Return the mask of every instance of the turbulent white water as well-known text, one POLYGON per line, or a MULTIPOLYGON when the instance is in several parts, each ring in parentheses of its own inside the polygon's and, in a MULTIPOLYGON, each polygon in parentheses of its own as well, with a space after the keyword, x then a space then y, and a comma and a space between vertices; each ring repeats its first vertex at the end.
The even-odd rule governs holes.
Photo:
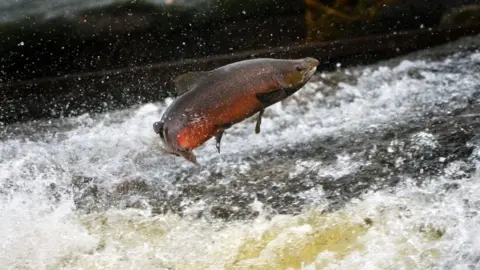
MULTIPOLYGON (((21 132, 36 123, 20 125, 16 133, 0 143, 0 264, 7 269, 235 269, 389 269, 477 269, 480 265, 480 217, 480 176, 478 171, 467 177, 462 161, 452 161, 441 175, 426 178, 421 185, 405 176, 396 187, 370 192, 349 202, 340 210, 323 214, 322 209, 328 203, 321 188, 313 188, 301 194, 314 204, 306 207, 301 215, 275 215, 268 219, 259 200, 249 207, 260 211, 259 217, 254 219, 230 221, 181 217, 173 213, 154 215, 146 202, 142 210, 110 208, 105 212, 86 214, 75 211, 71 181, 79 175, 100 179, 100 188, 108 190, 123 180, 138 177, 167 186, 173 182, 178 173, 196 169, 180 158, 160 155, 158 141, 151 124, 158 120, 167 106, 163 102, 92 117, 88 115, 64 120, 49 131, 39 131, 30 139, 21 132), (52 184, 61 196, 51 196, 52 184), (446 190, 445 184, 456 186, 446 190)), ((436 61, 407 59, 392 67, 382 66, 351 71, 355 82, 341 82, 331 95, 325 94, 330 88, 320 83, 312 82, 288 100, 266 111, 261 134, 254 134, 254 119, 234 126, 222 139, 222 153, 218 156, 212 140, 197 150, 198 161, 204 166, 197 179, 216 172, 248 174, 252 170, 249 157, 280 148, 295 150, 295 145, 326 136, 362 133, 370 129, 387 129, 391 124, 420 119, 427 114, 440 114, 466 106, 465 101, 480 91, 480 52, 458 54, 436 61)), ((329 175, 335 179, 354 171, 367 162, 342 151, 334 164, 324 164, 313 156, 296 162, 288 180, 272 178, 272 185, 297 180, 301 171, 314 171, 318 176, 329 175)), ((436 147, 435 135, 426 130, 409 138, 419 144, 436 147)), ((470 158, 476 169, 480 159, 480 141, 474 141, 475 150, 470 158)), ((190 207, 187 212, 204 207, 201 201, 190 207)))

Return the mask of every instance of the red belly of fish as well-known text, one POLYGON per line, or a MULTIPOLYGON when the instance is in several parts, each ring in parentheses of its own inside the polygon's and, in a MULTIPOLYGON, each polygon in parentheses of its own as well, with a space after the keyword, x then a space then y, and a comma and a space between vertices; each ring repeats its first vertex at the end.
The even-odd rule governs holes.
POLYGON ((227 124, 234 124, 239 122, 252 115, 261 109, 261 103, 256 99, 255 95, 243 95, 226 106, 222 106, 211 111, 201 120, 190 124, 180 131, 177 137, 177 142, 179 146, 185 149, 192 149, 196 148, 215 135, 220 131, 222 131, 224 126, 227 124))
POLYGON ((212 124, 207 121, 199 122, 192 125, 186 127, 180 131, 177 137, 177 142, 179 146, 185 149, 193 149, 199 146, 213 136, 216 132, 216 128, 212 124))

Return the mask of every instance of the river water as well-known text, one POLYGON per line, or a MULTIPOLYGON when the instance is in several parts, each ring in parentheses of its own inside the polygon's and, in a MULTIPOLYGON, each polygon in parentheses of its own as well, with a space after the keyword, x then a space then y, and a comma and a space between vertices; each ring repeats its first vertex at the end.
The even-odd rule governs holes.
POLYGON ((151 128, 172 100, 101 114, 4 126, 0 135, 0 260, 3 269, 476 269, 480 266, 480 175, 477 169, 480 165, 480 101, 480 36, 373 65, 320 74, 291 98, 268 109, 265 114, 260 135, 254 133, 255 118, 233 126, 223 137, 221 154, 217 153, 212 139, 196 151, 201 171, 182 159, 160 154, 158 138, 151 128))

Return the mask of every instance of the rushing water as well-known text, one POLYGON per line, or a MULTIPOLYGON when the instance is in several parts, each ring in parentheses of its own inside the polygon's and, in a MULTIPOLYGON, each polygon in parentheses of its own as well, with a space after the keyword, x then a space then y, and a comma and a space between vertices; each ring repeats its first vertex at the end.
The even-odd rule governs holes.
POLYGON ((222 140, 222 153, 218 154, 211 140, 195 152, 203 167, 201 171, 180 158, 162 155, 158 148, 159 140, 151 128, 172 100, 99 115, 19 124, 2 127, 0 150, 0 263, 6 269, 366 269, 478 269, 480 265, 480 176, 477 169, 480 164, 480 104, 478 100, 480 88, 480 38, 476 37, 424 52, 371 66, 320 75, 292 97, 266 110, 260 135, 254 133, 255 118, 230 128, 222 140))

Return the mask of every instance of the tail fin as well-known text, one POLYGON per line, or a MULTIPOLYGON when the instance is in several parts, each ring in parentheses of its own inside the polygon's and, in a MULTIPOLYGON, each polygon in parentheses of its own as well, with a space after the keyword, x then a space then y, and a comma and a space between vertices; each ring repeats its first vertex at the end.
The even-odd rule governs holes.
POLYGON ((163 128, 163 124, 165 124, 161 121, 158 121, 153 123, 153 129, 156 134, 158 134, 163 137, 163 131, 162 133, 163 128))

